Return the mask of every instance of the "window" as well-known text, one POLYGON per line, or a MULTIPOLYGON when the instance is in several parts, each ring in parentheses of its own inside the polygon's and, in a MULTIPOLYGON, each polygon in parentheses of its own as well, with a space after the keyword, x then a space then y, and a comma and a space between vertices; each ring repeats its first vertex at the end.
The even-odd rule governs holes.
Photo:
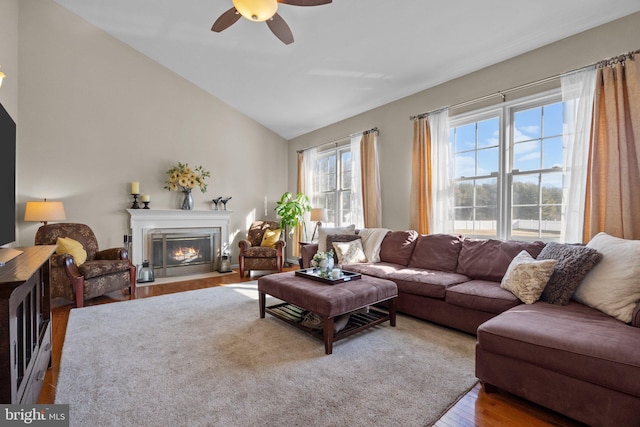
POLYGON ((313 207, 322 207, 327 208, 329 221, 324 225, 333 226, 339 226, 353 223, 351 212, 351 197, 352 167, 350 146, 347 145, 319 151, 313 166, 313 193, 311 197, 311 203, 313 207))
POLYGON ((508 103, 498 108, 489 109, 450 118, 450 143, 453 165, 451 172, 453 183, 454 232, 468 236, 541 240, 557 240, 560 236, 563 172, 563 126, 564 106, 558 92, 523 101, 508 103))

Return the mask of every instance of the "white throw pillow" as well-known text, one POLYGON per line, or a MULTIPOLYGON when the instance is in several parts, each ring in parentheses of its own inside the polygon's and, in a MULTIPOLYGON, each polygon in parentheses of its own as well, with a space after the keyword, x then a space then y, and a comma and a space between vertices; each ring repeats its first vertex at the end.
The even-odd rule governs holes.
POLYGON ((359 263, 363 263, 367 262, 367 258, 363 250, 362 244, 360 239, 348 242, 333 242, 333 247, 338 258, 338 264, 342 265, 349 264, 359 263))
POLYGON ((336 234, 355 234, 355 225, 352 224, 348 226, 342 227, 318 227, 318 251, 322 252, 326 252, 332 248, 327 248, 327 235, 336 234))
POLYGON ((574 293, 573 298, 582 303, 599 310, 626 323, 631 322, 634 309, 640 300, 640 240, 626 240, 600 232, 586 245, 603 254, 602 260, 587 274, 574 293))
POLYGON ((533 304, 539 299, 551 276, 554 270, 557 260, 535 260, 527 251, 523 250, 511 262, 501 282, 501 288, 508 290, 526 304, 533 304))

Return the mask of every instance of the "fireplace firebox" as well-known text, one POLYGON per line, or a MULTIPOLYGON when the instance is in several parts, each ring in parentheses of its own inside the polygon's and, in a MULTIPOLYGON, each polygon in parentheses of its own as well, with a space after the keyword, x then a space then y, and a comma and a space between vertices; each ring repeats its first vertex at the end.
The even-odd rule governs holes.
POLYGON ((153 230, 149 233, 150 245, 150 255, 156 277, 171 277, 211 272, 215 270, 220 258, 220 228, 189 228, 187 229, 161 229, 153 230))

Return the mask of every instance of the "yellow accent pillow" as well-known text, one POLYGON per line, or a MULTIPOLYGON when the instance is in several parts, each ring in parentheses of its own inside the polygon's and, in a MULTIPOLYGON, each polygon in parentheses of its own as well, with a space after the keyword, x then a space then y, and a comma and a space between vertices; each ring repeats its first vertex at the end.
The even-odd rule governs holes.
POLYGON ((262 247, 270 247, 275 248, 277 242, 280 238, 281 233, 281 229, 267 229, 264 234, 263 237, 261 244, 262 247))
POLYGON ((79 266, 85 262, 87 258, 87 254, 81 243, 71 238, 59 237, 57 240, 58 249, 57 247, 56 252, 58 254, 69 254, 73 256, 75 264, 79 266))

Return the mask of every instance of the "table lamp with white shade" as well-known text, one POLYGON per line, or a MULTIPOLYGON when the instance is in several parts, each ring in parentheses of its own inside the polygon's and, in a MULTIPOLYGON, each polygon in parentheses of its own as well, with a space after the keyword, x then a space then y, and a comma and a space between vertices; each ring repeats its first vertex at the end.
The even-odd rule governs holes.
POLYGON ((310 214, 310 220, 316 222, 316 226, 315 226, 311 241, 314 241, 316 233, 318 228, 322 226, 322 222, 328 222, 328 210, 325 208, 312 208, 310 214))

